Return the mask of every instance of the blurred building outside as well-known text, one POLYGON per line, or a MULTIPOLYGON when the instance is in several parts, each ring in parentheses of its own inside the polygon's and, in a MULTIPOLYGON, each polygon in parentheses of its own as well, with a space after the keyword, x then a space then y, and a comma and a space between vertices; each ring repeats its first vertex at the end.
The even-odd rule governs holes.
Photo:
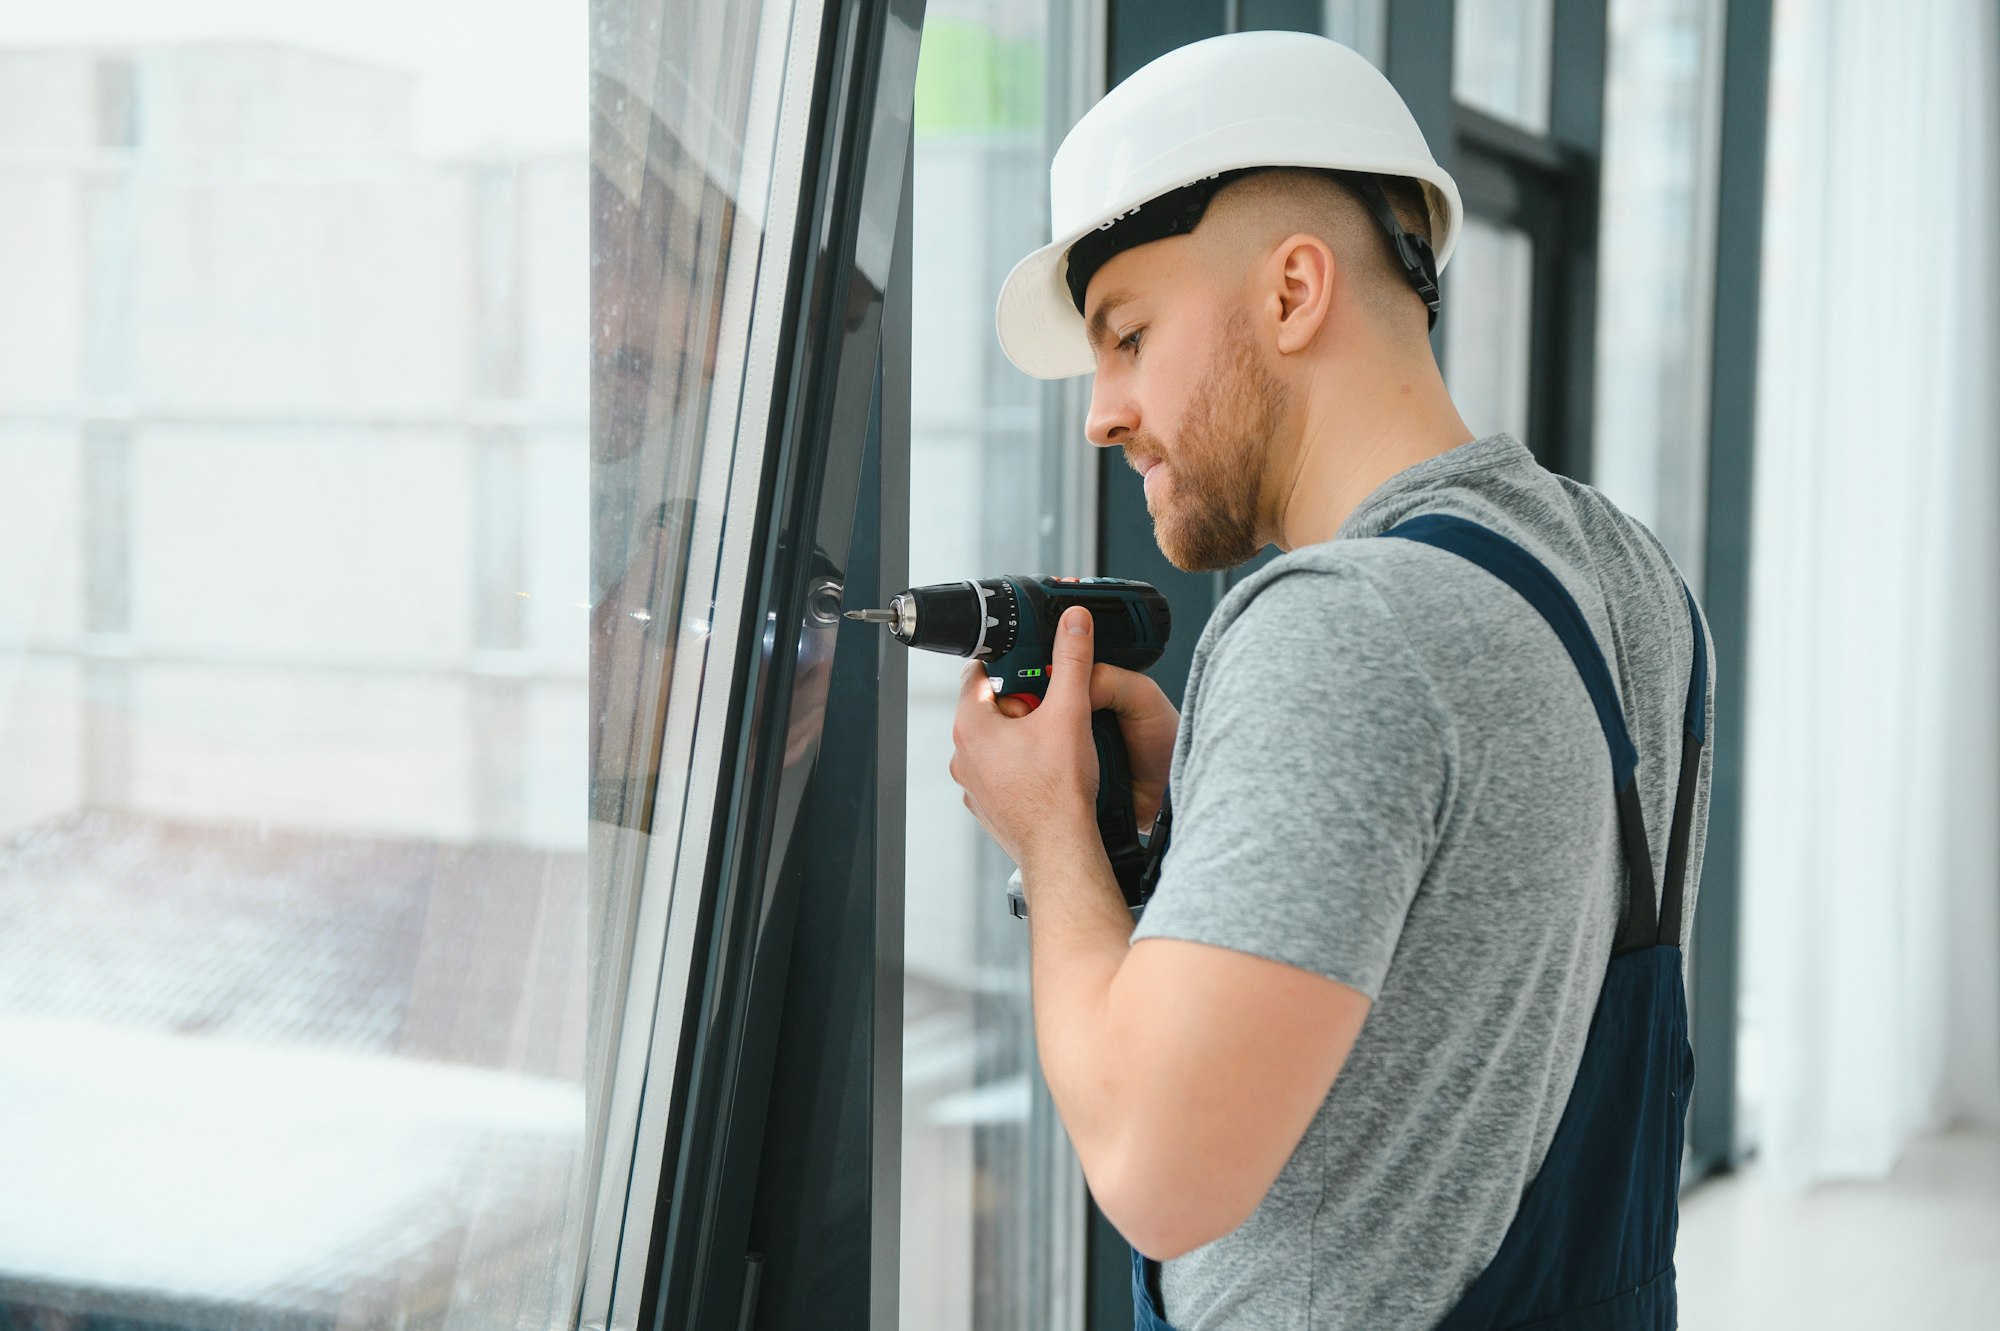
POLYGON ((0 475, 0 548, 12 573, 0 587, 0 1084, 9 1204, 0 1210, 0 1306, 166 1321, 204 1308, 210 1325, 365 1325, 451 1306, 450 1326, 512 1326, 566 1307, 575 1237, 583 1112, 587 555, 586 169, 579 110, 576 148, 422 153, 413 138, 413 73, 267 42, 215 42, 0 49, 0 475))

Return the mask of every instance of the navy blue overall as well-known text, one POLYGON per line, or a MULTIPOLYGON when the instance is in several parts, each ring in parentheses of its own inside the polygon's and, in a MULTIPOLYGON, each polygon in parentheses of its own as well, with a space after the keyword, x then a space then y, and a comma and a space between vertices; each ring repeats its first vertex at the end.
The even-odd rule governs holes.
MULTIPOLYGON (((1707 655, 1701 620, 1688 596, 1695 648, 1686 709, 1678 794, 1669 837, 1664 891, 1656 912, 1651 860, 1636 785, 1636 758, 1607 663, 1574 599, 1547 569, 1518 545, 1468 520, 1428 514, 1402 523, 1385 535, 1421 542, 1466 558, 1512 587, 1546 619, 1568 651, 1590 695, 1609 747, 1630 895, 1569 1100, 1545 1158, 1493 1260, 1438 1325, 1440 1331, 1671 1331, 1677 1324, 1673 1259, 1685 1111, 1694 1078, 1679 943, 1688 842, 1705 722, 1707 655)), ((1157 1263, 1133 1253, 1134 1331, 1172 1331, 1162 1312, 1157 1263)))

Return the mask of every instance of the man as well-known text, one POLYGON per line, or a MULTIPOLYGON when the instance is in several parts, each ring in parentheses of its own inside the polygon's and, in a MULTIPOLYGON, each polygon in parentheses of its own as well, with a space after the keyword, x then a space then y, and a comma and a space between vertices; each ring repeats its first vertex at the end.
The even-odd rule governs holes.
POLYGON ((1659 542, 1595 491, 1546 472, 1508 435, 1475 439, 1450 401, 1429 346, 1437 274, 1459 226, 1458 197, 1386 80, 1346 47, 1302 34, 1251 33, 1196 43, 1134 74, 1075 127, 1053 166, 1055 242, 1017 267, 999 302, 1002 345, 1031 374, 1096 373, 1086 433, 1140 470, 1161 550, 1183 569, 1227 569, 1272 543, 1286 553, 1225 596, 1197 644, 1181 716, 1147 677, 1092 664, 1088 614, 1064 621, 1047 698, 1031 715, 995 700, 976 664, 965 674, 951 771, 973 813, 1020 868, 1028 909, 1039 1060, 1098 1203, 1145 1261, 1134 1299, 1141 1328, 1410 1328, 1514 1325, 1561 1313, 1564 1326, 1672 1326, 1672 1190, 1688 1079, 1680 959, 1706 822, 1708 663, 1700 622, 1659 542), (1170 782, 1177 815, 1159 886, 1135 928, 1096 840, 1090 710, 1119 712, 1146 826, 1170 782), (1419 537, 1447 529, 1480 544, 1482 561, 1419 537))

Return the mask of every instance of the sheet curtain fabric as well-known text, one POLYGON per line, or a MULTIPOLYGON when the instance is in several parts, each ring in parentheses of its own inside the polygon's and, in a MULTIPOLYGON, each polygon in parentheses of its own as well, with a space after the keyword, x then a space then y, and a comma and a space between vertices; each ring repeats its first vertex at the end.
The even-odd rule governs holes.
POLYGON ((1744 856, 1745 1102, 1768 1172, 1788 1184, 1886 1175, 1912 1135, 1953 1122, 2000 1123, 2000 541, 2000 408, 1993 369, 2000 361, 2000 44, 1992 0, 1930 0, 1917 6, 1780 0, 1775 13, 1755 496, 1744 856))

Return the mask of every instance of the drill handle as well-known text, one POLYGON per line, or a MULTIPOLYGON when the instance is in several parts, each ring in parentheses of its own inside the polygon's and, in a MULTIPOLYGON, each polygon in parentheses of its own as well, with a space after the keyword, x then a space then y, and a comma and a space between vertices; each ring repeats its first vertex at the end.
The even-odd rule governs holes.
POLYGON ((1092 731, 1100 770, 1095 811, 1099 832, 1128 907, 1142 906, 1141 882, 1148 863, 1148 848, 1140 843, 1128 755, 1115 710, 1102 709, 1092 712, 1092 731))
MULTIPOLYGON (((1145 844, 1140 844, 1128 754, 1114 709, 1102 709, 1092 712, 1092 734, 1100 771, 1095 810, 1099 833, 1128 908, 1137 911, 1149 897, 1157 879, 1161 855, 1165 848, 1165 821, 1170 816, 1164 805, 1152 838, 1145 844)), ((1010 892, 1010 914, 1025 919, 1026 905, 1021 892, 1010 892)))

